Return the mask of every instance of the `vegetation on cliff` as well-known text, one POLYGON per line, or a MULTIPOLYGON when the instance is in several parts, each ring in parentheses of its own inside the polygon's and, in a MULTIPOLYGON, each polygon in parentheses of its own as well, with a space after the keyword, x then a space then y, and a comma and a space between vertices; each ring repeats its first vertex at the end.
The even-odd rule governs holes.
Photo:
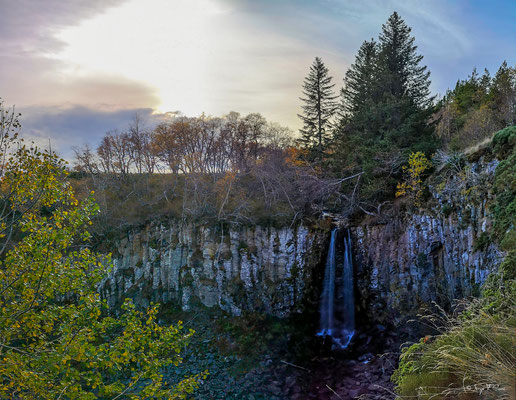
POLYGON ((393 374, 393 380, 397 385, 397 392, 400 398, 436 399, 461 398, 512 399, 516 397, 515 387, 516 377, 516 249, 515 241, 516 229, 516 126, 503 129, 495 134, 492 143, 491 150, 500 161, 496 169, 494 187, 496 197, 491 207, 494 223, 493 237, 507 253, 505 260, 501 264, 498 272, 492 273, 484 285, 479 299, 460 301, 456 308, 456 315, 452 316, 443 315, 426 317, 432 326, 442 332, 434 337, 427 336, 418 343, 403 349, 398 370, 393 374))

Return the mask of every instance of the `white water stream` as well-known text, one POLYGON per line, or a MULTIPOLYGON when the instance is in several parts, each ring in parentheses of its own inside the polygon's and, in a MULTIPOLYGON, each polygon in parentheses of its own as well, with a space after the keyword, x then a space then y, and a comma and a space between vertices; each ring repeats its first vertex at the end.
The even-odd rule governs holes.
POLYGON ((354 306, 352 248, 350 234, 347 230, 344 236, 344 245, 343 262, 337 265, 336 244, 338 233, 337 227, 331 231, 330 243, 326 263, 320 310, 320 329, 317 333, 318 336, 327 336, 331 337, 334 345, 342 349, 347 348, 355 332, 355 319, 354 306))

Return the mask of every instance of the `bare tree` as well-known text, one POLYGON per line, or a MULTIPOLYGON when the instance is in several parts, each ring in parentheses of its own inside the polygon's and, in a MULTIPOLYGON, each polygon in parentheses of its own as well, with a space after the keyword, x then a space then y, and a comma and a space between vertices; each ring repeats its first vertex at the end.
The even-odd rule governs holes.
POLYGON ((92 150, 90 146, 86 144, 81 148, 75 148, 73 149, 76 159, 74 168, 76 171, 85 172, 89 174, 97 174, 99 171, 98 163, 96 159, 96 154, 92 150))

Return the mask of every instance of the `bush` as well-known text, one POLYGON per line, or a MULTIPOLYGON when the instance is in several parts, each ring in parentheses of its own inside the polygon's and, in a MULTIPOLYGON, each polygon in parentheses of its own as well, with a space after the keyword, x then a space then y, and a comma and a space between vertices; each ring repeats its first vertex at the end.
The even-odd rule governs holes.
POLYGON ((92 252, 87 244, 90 237, 87 228, 98 209, 91 195, 79 202, 66 178, 65 162, 52 153, 25 147, 7 135, 14 124, 12 119, 7 121, 0 102, 0 158, 7 157, 9 161, 0 166, 0 199, 2 206, 0 218, 0 399, 79 399, 83 400, 124 398, 183 399, 197 387, 206 373, 185 377, 173 386, 164 384, 162 372, 166 366, 179 364, 182 360, 181 353, 193 332, 183 332, 181 323, 165 327, 157 323, 158 306, 154 306, 144 312, 137 310, 129 300, 125 302, 117 318, 106 316, 106 302, 100 298, 97 290, 109 260, 92 252))

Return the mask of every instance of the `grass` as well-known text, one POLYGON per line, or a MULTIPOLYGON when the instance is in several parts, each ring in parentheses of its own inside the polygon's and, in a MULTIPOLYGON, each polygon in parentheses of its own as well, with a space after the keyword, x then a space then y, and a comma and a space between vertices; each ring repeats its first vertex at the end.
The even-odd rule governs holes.
POLYGON ((507 400, 516 398, 515 386, 516 378, 516 286, 513 281, 511 286, 500 289, 495 298, 489 297, 462 302, 457 306, 464 309, 455 316, 435 315, 425 318, 441 332, 434 337, 425 337, 419 342, 403 349, 399 367, 393 376, 393 380, 397 385, 398 398, 433 399, 488 399, 507 400))

